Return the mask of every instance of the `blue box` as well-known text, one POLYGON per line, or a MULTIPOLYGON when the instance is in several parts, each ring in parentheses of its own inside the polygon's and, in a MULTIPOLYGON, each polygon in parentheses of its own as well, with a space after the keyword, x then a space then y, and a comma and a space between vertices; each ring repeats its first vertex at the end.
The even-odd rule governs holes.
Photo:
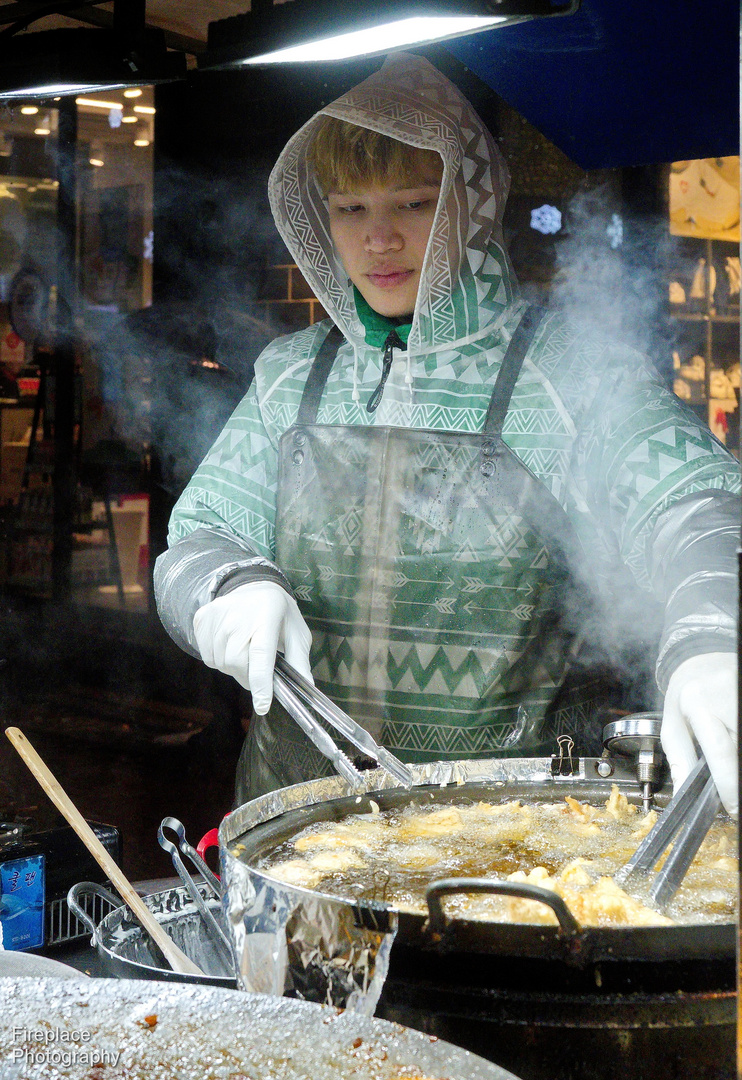
POLYGON ((43 853, 10 860, 0 864, 0 928, 2 932, 2 948, 17 951, 41 947, 44 943, 45 859, 43 853))

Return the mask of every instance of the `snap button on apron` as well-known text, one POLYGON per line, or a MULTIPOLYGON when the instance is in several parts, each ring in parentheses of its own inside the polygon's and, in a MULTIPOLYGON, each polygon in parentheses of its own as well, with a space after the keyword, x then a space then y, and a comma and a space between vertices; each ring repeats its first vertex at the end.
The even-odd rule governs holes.
POLYGON ((298 449, 293 452, 292 456, 292 460, 295 465, 302 465, 304 458, 304 451, 298 449))
POLYGON ((295 446, 300 447, 304 446, 306 439, 306 434, 300 431, 296 431, 294 435, 294 442, 295 446))
POLYGON ((480 468, 480 473, 486 477, 489 477, 493 475, 495 471, 495 463, 490 460, 486 460, 481 463, 480 468))
POLYGON ((482 452, 483 456, 487 457, 491 457, 495 455, 496 449, 496 444, 491 441, 484 441, 482 448, 482 452))

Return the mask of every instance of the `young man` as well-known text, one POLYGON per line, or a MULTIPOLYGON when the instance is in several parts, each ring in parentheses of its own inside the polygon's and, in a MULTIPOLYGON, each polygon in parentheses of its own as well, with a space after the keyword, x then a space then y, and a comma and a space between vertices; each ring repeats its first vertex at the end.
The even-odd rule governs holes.
POLYGON ((326 764, 291 720, 270 702, 276 649, 401 757, 409 761, 551 753, 558 733, 572 733, 583 752, 599 743, 600 688, 584 658, 621 660, 648 635, 653 615, 662 615, 656 678, 665 696, 663 739, 677 783, 695 761, 694 737, 707 755, 728 809, 736 809, 735 598, 739 465, 659 382, 642 356, 523 303, 505 255, 500 224, 508 186, 506 169, 492 138, 455 88, 422 58, 397 54, 375 75, 320 112, 289 141, 271 176, 270 193, 276 226, 331 319, 274 342, 257 361, 255 382, 174 508, 169 549, 157 562, 155 584, 162 621, 177 643, 251 690, 256 717, 240 761, 237 800, 326 772, 326 764))

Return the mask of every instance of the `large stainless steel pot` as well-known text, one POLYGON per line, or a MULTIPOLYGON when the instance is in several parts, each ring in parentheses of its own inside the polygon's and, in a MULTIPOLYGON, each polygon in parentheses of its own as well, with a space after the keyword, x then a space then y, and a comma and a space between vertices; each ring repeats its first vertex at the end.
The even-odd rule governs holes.
POLYGON ((401 1026, 308 1003, 240 993, 219 988, 168 983, 99 979, 77 982, 52 979, 0 979, 0 1080, 45 1080, 54 1075, 71 1080, 87 1080, 94 1076, 194 1080, 349 1080, 401 1080, 406 1077, 433 1080, 516 1080, 511 1074, 463 1050, 401 1026))
MULTIPOLYGON (((657 1080, 693 1075, 694 1080, 721 1080, 734 1061, 736 924, 576 930, 560 927, 457 921, 437 940, 427 932, 423 915, 394 914, 375 903, 353 903, 275 881, 249 864, 313 821, 337 819, 368 807, 367 794, 383 809, 411 799, 390 777, 370 772, 359 803, 338 778, 324 779, 270 793, 235 810, 220 827, 220 853, 230 927, 235 939, 242 986, 355 1006, 377 1006, 377 1013, 453 1039, 533 1080, 644 1076, 657 1080), (678 1059, 693 1061, 692 1074, 677 1070, 678 1059)), ((615 762, 613 776, 601 778, 597 759, 580 759, 572 776, 555 775, 551 759, 498 760, 415 766, 414 798, 439 803, 467 798, 492 800, 526 797, 561 800, 567 793, 584 800, 605 800, 614 782, 636 803, 642 794, 632 769, 615 762)))

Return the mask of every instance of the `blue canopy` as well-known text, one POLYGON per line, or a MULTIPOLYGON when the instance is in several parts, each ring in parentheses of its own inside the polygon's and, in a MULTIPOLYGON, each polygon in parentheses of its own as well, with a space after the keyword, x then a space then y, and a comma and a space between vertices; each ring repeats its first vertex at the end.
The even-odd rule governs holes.
POLYGON ((712 4, 691 0, 585 0, 575 15, 527 22, 447 42, 447 49, 582 168, 620 167, 739 153, 739 76, 740 10, 737 0, 713 0, 712 4))

